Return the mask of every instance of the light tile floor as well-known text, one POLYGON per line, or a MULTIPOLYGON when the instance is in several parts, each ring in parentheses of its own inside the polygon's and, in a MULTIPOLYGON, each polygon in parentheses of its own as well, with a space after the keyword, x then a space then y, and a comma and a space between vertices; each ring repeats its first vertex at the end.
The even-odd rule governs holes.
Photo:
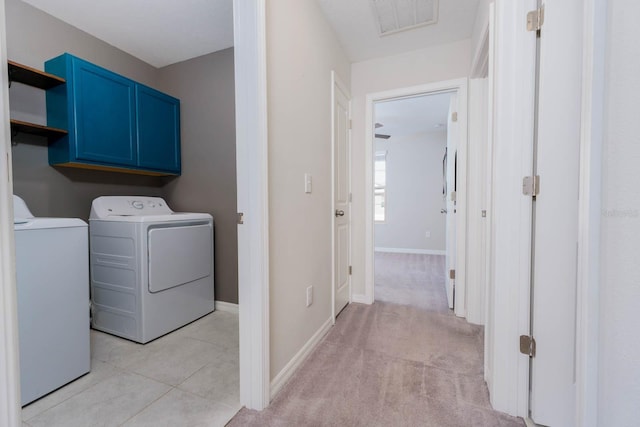
POLYGON ((174 332, 145 345, 135 343, 96 331, 91 330, 91 373, 22 408, 23 427, 56 426, 72 427, 103 426, 169 426, 173 427, 204 426, 224 426, 239 409, 238 318, 236 314, 217 311, 174 332))

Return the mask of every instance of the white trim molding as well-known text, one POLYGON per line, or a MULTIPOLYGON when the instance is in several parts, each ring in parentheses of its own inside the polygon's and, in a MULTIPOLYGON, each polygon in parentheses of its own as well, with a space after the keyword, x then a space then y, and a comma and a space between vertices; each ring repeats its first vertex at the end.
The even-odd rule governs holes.
POLYGON ((0 152, 0 426, 17 426, 21 424, 18 340, 17 307, 15 264, 15 254, 12 193, 12 166, 9 119, 9 101, 7 88, 9 84, 8 79, 7 52, 6 48, 5 5, 4 0, 0 0, 0 37, 0 88, 0 119, 0 134, 2 141, 0 152))
POLYGON ((351 297, 351 303, 367 304, 369 305, 373 303, 373 301, 369 299, 367 295, 361 294, 352 294, 351 297))
MULTIPOLYGON (((460 140, 463 144, 458 155, 458 161, 461 168, 466 170, 467 136, 467 90, 468 82, 467 78, 463 78, 389 90, 366 95, 365 132, 365 141, 372 141, 374 134, 374 103, 379 101, 430 94, 451 92, 457 93, 458 99, 457 108, 460 140)), ((373 202, 373 144, 366 143, 365 148, 365 243, 364 251, 365 261, 365 295, 353 295, 352 301, 370 304, 374 302, 374 225, 373 202)), ((457 203, 459 215, 463 217, 466 212, 466 171, 461 174, 461 185, 459 189, 457 203)), ((464 280, 465 250, 465 245, 459 245, 456 258, 460 263, 456 267, 456 276, 464 280)), ((459 303, 455 313, 462 316, 464 312, 464 294, 455 299, 459 303)), ((462 242, 466 240, 466 220, 465 226, 461 227, 457 242, 462 242)))
POLYGON ((239 314, 239 306, 238 304, 215 300, 215 309, 216 311, 225 312, 233 314, 239 314))
POLYGON ((437 255, 447 255, 445 250, 424 249, 402 248, 393 248, 379 247, 375 247, 374 250, 376 252, 397 253, 414 254, 437 255))
POLYGON ((236 119, 236 150, 238 194, 237 198, 238 212, 244 213, 243 224, 238 226, 238 283, 240 351, 240 403, 250 409, 262 410, 269 404, 270 392, 269 339, 269 226, 268 203, 268 151, 266 55, 266 0, 234 0, 235 91, 236 119))
POLYGON ((271 384, 271 399, 275 398, 277 394, 311 353, 317 346, 332 327, 334 322, 333 316, 326 321, 322 325, 302 347, 274 378, 271 384))
POLYGON ((582 122, 580 152, 580 184, 578 220, 578 238, 576 352, 576 425, 583 427, 596 427, 598 419, 598 365, 600 248, 601 192, 602 170, 601 172, 604 118, 605 68, 607 5, 607 0, 585 0, 584 5, 583 45, 582 122))

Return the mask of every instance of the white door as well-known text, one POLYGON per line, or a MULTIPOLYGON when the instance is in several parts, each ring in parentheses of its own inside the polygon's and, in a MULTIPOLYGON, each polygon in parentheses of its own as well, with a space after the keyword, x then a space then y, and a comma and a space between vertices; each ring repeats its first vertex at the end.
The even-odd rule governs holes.
POLYGON ((537 156, 537 173, 540 177, 540 191, 534 203, 534 232, 532 298, 532 331, 536 344, 536 355, 531 360, 531 417, 536 423, 548 426, 575 426, 575 342, 578 199, 579 181, 579 151, 581 107, 582 25, 583 13, 581 0, 565 0, 545 3, 545 20, 541 31, 540 48, 539 110, 537 156))
POLYGON ((451 94, 450 108, 447 127, 447 153, 445 163, 445 169, 446 183, 444 191, 446 220, 446 291, 449 308, 454 309, 454 303, 455 273, 456 265, 456 241, 457 237, 456 232, 456 223, 457 219, 456 212, 456 177, 458 132, 457 121, 453 120, 454 114, 457 115, 455 106, 457 98, 456 94, 451 94))
POLYGON ((350 169, 350 161, 349 136, 350 104, 348 94, 334 78, 333 91, 333 179, 334 209, 332 213, 334 217, 334 319, 350 301, 350 169))

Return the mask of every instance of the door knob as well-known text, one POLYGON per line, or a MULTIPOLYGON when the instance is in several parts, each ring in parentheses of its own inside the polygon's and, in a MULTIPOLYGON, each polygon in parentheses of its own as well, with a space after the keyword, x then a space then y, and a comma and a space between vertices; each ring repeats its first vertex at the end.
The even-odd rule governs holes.
POLYGON ((337 210, 336 209, 335 214, 336 217, 343 216, 345 215, 345 212, 342 210, 337 210))
POLYGON ((445 209, 441 209, 441 213, 447 213, 447 210, 445 209))

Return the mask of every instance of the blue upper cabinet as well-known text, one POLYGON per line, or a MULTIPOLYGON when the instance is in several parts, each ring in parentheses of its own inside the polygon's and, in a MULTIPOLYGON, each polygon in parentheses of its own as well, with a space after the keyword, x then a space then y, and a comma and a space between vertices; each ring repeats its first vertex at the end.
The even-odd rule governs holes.
POLYGON ((152 169, 160 169, 172 171, 179 173, 181 164, 180 155, 180 109, 179 100, 143 85, 136 85, 136 110, 138 129, 138 160, 141 167, 152 169))
POLYGON ((49 73, 65 78, 67 83, 47 91, 47 125, 68 130, 68 135, 49 144, 49 163, 54 165, 160 175, 180 175, 180 104, 179 100, 100 67, 68 54, 64 54, 45 63, 45 70, 49 73))

